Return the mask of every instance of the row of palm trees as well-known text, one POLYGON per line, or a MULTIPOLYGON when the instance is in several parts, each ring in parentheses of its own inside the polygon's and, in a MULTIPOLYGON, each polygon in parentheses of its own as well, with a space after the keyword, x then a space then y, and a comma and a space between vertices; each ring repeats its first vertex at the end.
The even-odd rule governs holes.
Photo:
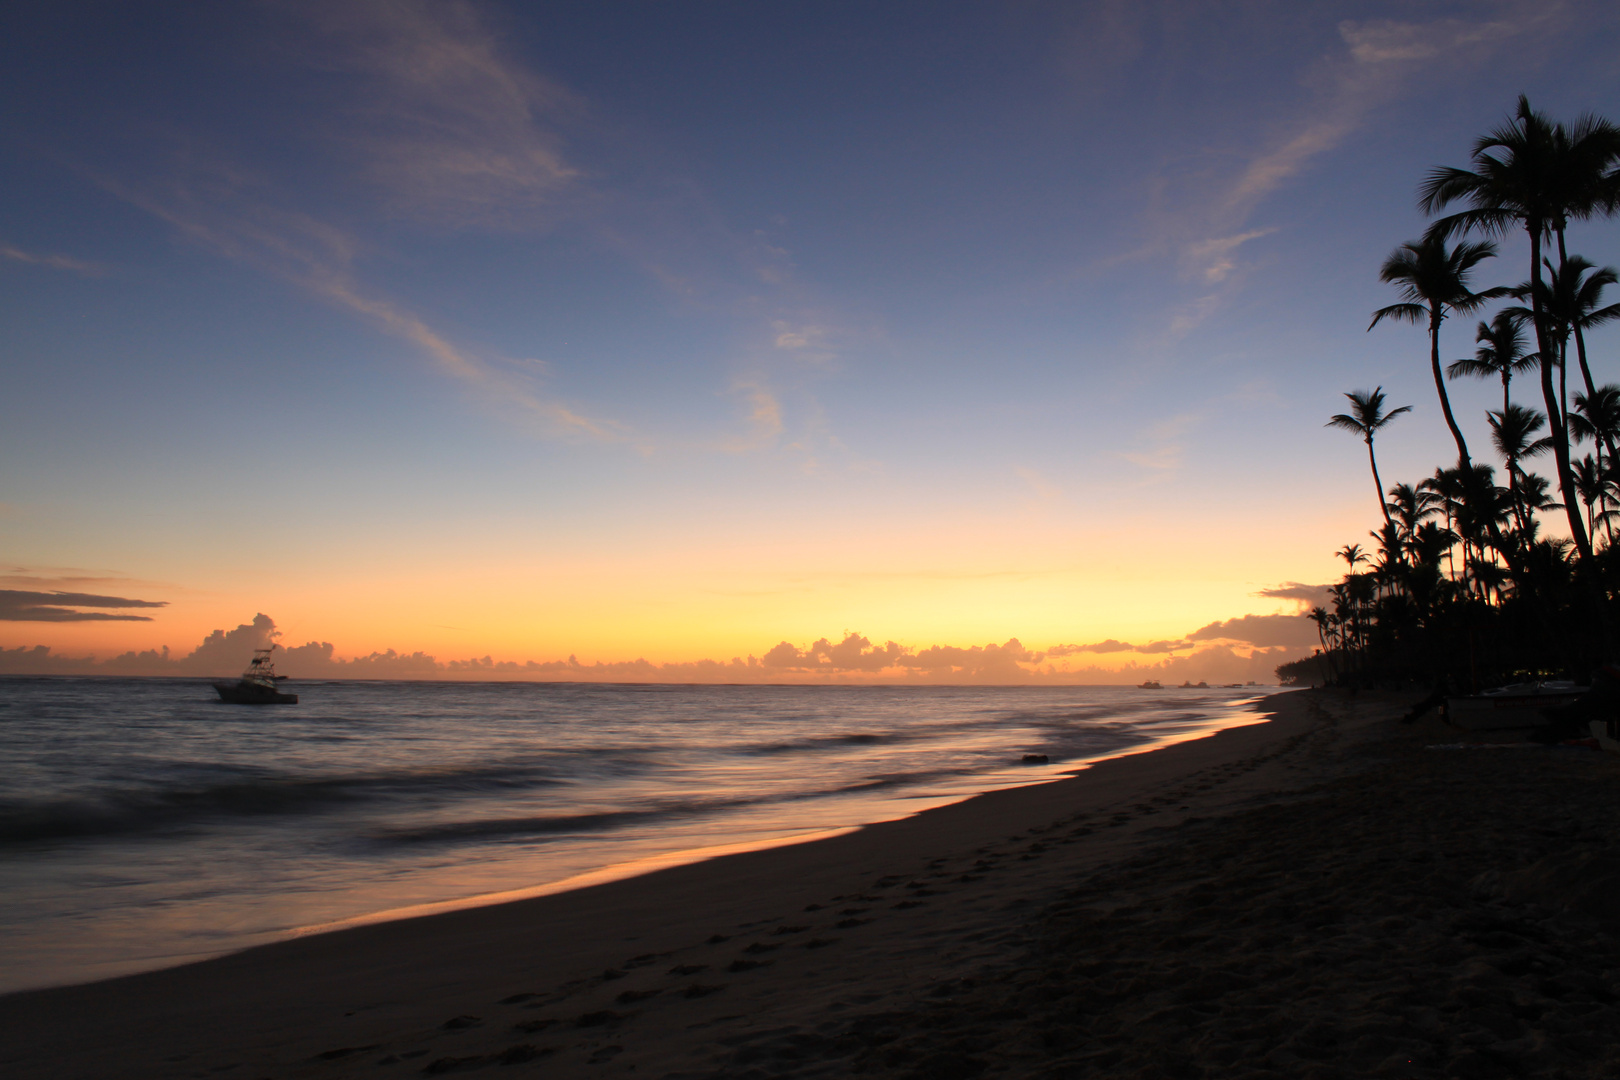
POLYGON ((1390 319, 1427 326, 1429 368, 1444 419, 1458 452, 1456 463, 1419 482, 1385 488, 1376 462, 1375 437, 1411 406, 1388 407, 1382 387, 1345 394, 1351 406, 1327 422, 1364 439, 1383 521, 1374 555, 1353 544, 1340 551, 1349 571, 1333 592, 1333 607, 1313 610, 1325 653, 1339 678, 1380 674, 1477 680, 1525 669, 1578 669, 1615 657, 1620 619, 1620 551, 1612 542, 1620 509, 1620 388, 1593 379, 1586 338, 1591 328, 1620 318, 1620 303, 1604 305, 1604 289, 1620 282, 1620 274, 1568 251, 1570 224, 1620 213, 1620 126, 1590 114, 1566 126, 1533 109, 1522 95, 1511 118, 1474 142, 1469 168, 1436 167, 1420 185, 1419 207, 1437 218, 1421 238, 1401 244, 1382 264, 1380 278, 1398 289, 1399 302, 1374 312, 1369 330, 1390 319), (1498 485, 1493 465, 1476 462, 1452 408, 1446 380, 1469 377, 1499 379, 1503 406, 1487 413, 1493 449, 1503 463, 1506 484, 1498 485), (1475 289, 1472 279, 1482 263, 1499 255, 1496 240, 1522 230, 1529 239, 1529 276, 1517 285, 1475 289), (1477 324, 1474 356, 1442 365, 1441 335, 1447 318, 1474 314, 1499 301, 1508 302, 1477 324), (1515 377, 1536 375, 1540 402, 1514 402, 1515 377), (1543 518, 1561 512, 1569 540, 1542 535, 1543 518), (1571 395, 1567 362, 1573 352, 1581 380, 1571 395), (1526 467, 1550 453, 1551 479, 1526 467), (1583 442, 1593 451, 1575 458, 1583 442))

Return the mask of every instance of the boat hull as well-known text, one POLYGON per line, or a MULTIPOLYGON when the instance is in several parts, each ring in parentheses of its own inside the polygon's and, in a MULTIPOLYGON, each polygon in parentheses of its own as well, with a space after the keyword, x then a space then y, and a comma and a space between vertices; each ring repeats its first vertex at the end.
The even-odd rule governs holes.
POLYGON ((244 680, 232 683, 216 681, 213 685, 223 702, 235 704, 297 704, 298 696, 244 680))

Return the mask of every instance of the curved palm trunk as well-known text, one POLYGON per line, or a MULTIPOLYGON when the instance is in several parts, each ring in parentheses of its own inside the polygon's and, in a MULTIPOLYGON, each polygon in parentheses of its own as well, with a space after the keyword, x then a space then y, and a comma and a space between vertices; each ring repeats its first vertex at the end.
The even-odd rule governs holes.
MULTIPOLYGON (((1575 340, 1578 361, 1589 402, 1595 400, 1597 393, 1595 383, 1589 368, 1583 333, 1578 319, 1579 313, 1578 309, 1571 313, 1574 320, 1571 327, 1575 340)), ((1567 274, 1567 256, 1564 225, 1561 221, 1555 229, 1560 259, 1560 276, 1567 274)), ((1611 461, 1615 458, 1615 448, 1611 435, 1606 431, 1599 431, 1599 437, 1611 461)), ((1561 348, 1567 351, 1567 340, 1561 348)))
MULTIPOLYGON (((1583 332, 1577 323, 1573 329, 1577 350, 1577 355, 1583 378, 1587 387, 1588 401, 1596 401, 1596 392, 1588 365, 1583 332)), ((1600 458, 1606 453, 1607 460, 1612 461, 1616 460, 1616 450, 1612 435, 1607 429, 1599 429, 1598 436, 1601 443, 1600 458)))
MULTIPOLYGON (((1583 335, 1577 321, 1573 326, 1577 347, 1577 353, 1579 364, 1589 400, 1596 396, 1596 387, 1588 366, 1583 335)), ((1556 227, 1556 234, 1560 259, 1560 274, 1562 280, 1567 271, 1567 257, 1564 226, 1561 224, 1556 227)), ((1571 315, 1578 316, 1578 310, 1571 315)))
POLYGON ((1366 439, 1369 455, 1369 460, 1374 481, 1379 505, 1387 526, 1394 527, 1388 508, 1377 467, 1374 453, 1372 436, 1368 435, 1366 439))
POLYGON ((1591 544, 1582 521, 1571 470, 1566 419, 1562 413, 1552 375, 1556 355, 1551 348, 1545 314, 1542 308, 1541 247, 1541 223, 1537 221, 1527 222, 1532 258, 1532 311, 1540 358, 1541 380, 1544 402, 1547 408, 1559 478, 1559 485, 1572 537, 1582 560, 1590 560, 1593 554, 1591 544))
MULTIPOLYGON (((1459 454, 1459 471, 1466 475, 1472 471, 1471 460, 1464 436, 1453 415, 1440 364, 1439 339, 1439 329, 1444 317, 1442 307, 1438 301, 1430 301, 1431 369, 1446 422, 1456 443, 1459 454)), ((1503 542, 1493 516, 1487 515, 1485 523, 1491 543, 1507 562, 1509 571, 1517 581, 1521 572, 1521 566, 1516 553, 1508 548, 1503 542)))
POLYGON ((1430 302, 1431 368, 1445 420, 1457 445, 1459 456, 1459 468, 1465 471, 1471 468, 1471 460, 1464 436, 1455 420, 1449 401, 1441 368, 1439 348, 1439 329, 1444 316, 1439 302, 1430 302))

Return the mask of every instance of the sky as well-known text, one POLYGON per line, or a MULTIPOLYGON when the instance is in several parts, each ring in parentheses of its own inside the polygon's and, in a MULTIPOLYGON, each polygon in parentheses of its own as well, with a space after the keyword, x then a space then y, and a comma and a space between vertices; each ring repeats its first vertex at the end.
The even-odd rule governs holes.
MULTIPOLYGON (((735 678, 1018 677, 1119 681, 1121 671, 1260 674, 1313 639, 1297 612, 1379 518, 1361 443, 1323 425, 1349 390, 1376 386, 1412 409, 1377 440, 1385 482, 1417 481, 1453 453, 1429 377, 1423 328, 1366 323, 1397 296, 1376 277, 1383 257, 1424 228, 1414 189, 1433 165, 1465 165, 1472 140, 1506 118, 1520 92, 1559 120, 1620 105, 1620 8, 1603 2, 585 3, 412 2, 69 3, 9 4, 0 15, 0 638, 11 665, 168 649, 183 658, 211 633, 278 634, 315 666, 395 651, 545 677, 722 677, 735 678)), ((1620 224, 1580 223, 1570 243, 1601 266, 1620 260, 1620 224)), ((1464 430, 1484 446, 1494 388, 1455 385, 1464 430)), ((1476 284, 1517 284, 1528 272, 1524 241, 1510 236, 1476 284)), ((1598 381, 1616 380, 1617 331, 1590 339, 1598 381)), ((1446 324, 1446 359, 1473 353, 1471 320, 1446 324)))

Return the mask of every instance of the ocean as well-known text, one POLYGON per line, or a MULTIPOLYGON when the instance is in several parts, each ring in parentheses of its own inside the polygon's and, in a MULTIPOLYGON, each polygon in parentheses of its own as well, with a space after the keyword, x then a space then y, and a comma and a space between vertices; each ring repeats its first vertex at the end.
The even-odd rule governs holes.
POLYGON ((0 677, 0 992, 80 982, 182 963, 332 926, 532 895, 739 849, 803 840, 952 802, 989 789, 1054 780, 1101 759, 1253 721, 1257 688, 1147 691, 1124 687, 732 686, 330 681, 296 681, 296 706, 226 706, 202 680, 0 677))

